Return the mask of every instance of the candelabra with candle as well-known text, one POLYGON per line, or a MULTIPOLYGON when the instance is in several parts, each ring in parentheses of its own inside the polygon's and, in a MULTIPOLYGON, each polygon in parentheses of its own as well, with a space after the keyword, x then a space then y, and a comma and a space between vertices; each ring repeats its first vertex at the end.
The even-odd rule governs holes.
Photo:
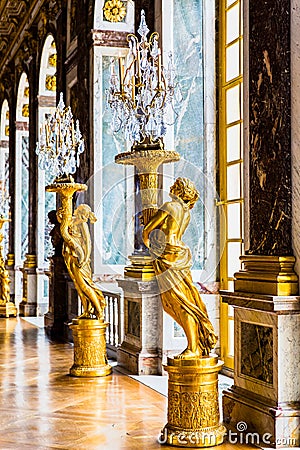
POLYGON ((152 33, 147 42, 148 28, 145 21, 145 14, 142 10, 141 23, 138 30, 141 40, 132 34, 127 35, 130 49, 126 68, 124 58, 119 58, 119 75, 116 74, 114 61, 111 62, 110 84, 107 97, 109 106, 113 109, 112 128, 114 132, 123 131, 126 139, 132 143, 131 151, 118 154, 115 158, 116 163, 135 166, 139 177, 143 214, 145 244, 149 246, 149 235, 155 230, 159 230, 157 241, 153 239, 150 246, 150 254, 135 254, 130 257, 133 266, 126 267, 125 274, 129 279, 120 280, 119 284, 124 287, 125 337, 118 354, 118 362, 123 363, 135 359, 134 364, 139 367, 141 360, 149 356, 149 366, 157 356, 153 351, 158 328, 147 342, 145 335, 152 332, 157 317, 148 305, 144 292, 151 290, 151 302, 154 303, 154 284, 144 283, 141 289, 142 294, 139 298, 137 294, 142 283, 137 283, 128 277, 156 278, 158 289, 165 311, 185 329, 189 347, 177 357, 168 358, 168 363, 165 367, 169 375, 168 384, 168 422, 162 432, 162 442, 175 446, 198 447, 207 447, 221 444, 226 429, 219 422, 218 375, 223 363, 219 361, 217 356, 209 353, 215 344, 216 338, 212 330, 207 334, 206 326, 209 322, 204 304, 194 286, 190 272, 189 250, 182 243, 181 239, 189 220, 189 211, 198 197, 198 193, 189 180, 179 178, 170 191, 172 202, 167 203, 157 212, 158 188, 158 168, 161 164, 180 160, 178 152, 164 150, 162 139, 166 132, 167 118, 176 115, 174 104, 179 94, 171 54, 166 68, 162 63, 157 33, 152 33), (131 321, 129 305, 134 297, 139 306, 139 320, 142 337, 129 335, 127 323, 131 321), (138 360, 132 352, 133 345, 139 346, 133 350, 141 355, 138 360), (211 342, 205 350, 204 341, 207 339, 211 342), (153 320, 149 324, 148 316, 153 320), (130 282, 132 287, 131 293, 129 289, 130 282), (214 336, 211 341, 208 336, 214 336))
POLYGON ((145 14, 142 9, 141 16, 141 21, 138 31, 141 37, 140 42, 134 34, 128 34, 129 50, 125 68, 125 57, 118 57, 118 75, 115 68, 115 58, 111 59, 111 72, 107 97, 107 101, 113 112, 111 127, 114 132, 123 131, 126 139, 134 146, 154 144, 154 148, 163 147, 162 140, 167 130, 166 126, 172 123, 177 116, 175 105, 181 101, 180 85, 176 82, 175 70, 172 59, 173 54, 169 53, 166 67, 162 65, 161 50, 158 45, 159 36, 157 32, 152 33, 148 42, 147 37, 149 31, 145 19, 145 14))
POLYGON ((0 183, 0 316, 4 316, 6 317, 13 316, 17 317, 17 309, 14 303, 10 301, 10 279, 9 274, 5 266, 4 251, 5 234, 2 229, 5 223, 10 222, 10 218, 7 218, 9 211, 9 204, 10 198, 8 194, 2 181, 0 183))
POLYGON ((60 100, 55 112, 42 124, 40 140, 37 144, 37 153, 39 157, 39 164, 42 169, 47 170, 55 177, 54 183, 46 187, 47 192, 54 192, 60 194, 61 206, 57 212, 57 218, 60 224, 60 231, 64 241, 63 248, 63 256, 70 275, 82 304, 83 311, 80 316, 72 320, 70 327, 73 333, 74 345, 74 363, 70 370, 71 375, 83 377, 98 376, 105 376, 112 372, 107 362, 105 332, 107 324, 104 319, 105 300, 101 291, 92 280, 92 272, 90 263, 91 247, 91 240, 87 221, 93 223, 97 220, 88 204, 80 204, 73 212, 73 196, 75 192, 86 191, 88 187, 84 184, 74 182, 73 175, 79 165, 79 156, 84 150, 84 141, 80 132, 78 120, 75 127, 72 113, 70 107, 65 108, 62 94, 60 94, 60 100))
MULTIPOLYGON (((178 161, 180 157, 178 152, 164 149, 162 138, 166 133, 167 125, 173 122, 177 115, 175 103, 180 101, 180 88, 176 80, 171 52, 166 67, 162 65, 161 50, 158 44, 159 36, 157 32, 152 33, 148 42, 147 37, 149 30, 146 23, 144 10, 141 10, 141 21, 138 30, 141 40, 133 34, 128 34, 129 52, 125 67, 125 58, 119 57, 118 62, 119 69, 117 75, 115 59, 112 59, 109 86, 107 93, 107 102, 112 111, 111 129, 115 132, 122 131, 125 137, 132 145, 131 151, 118 154, 115 158, 115 163, 135 166, 139 179, 142 208, 142 216, 143 224, 146 225, 157 210, 158 194, 158 169, 161 164, 178 161)), ((154 274, 149 254, 146 250, 129 256, 132 264, 125 268, 125 275, 149 280, 154 274)))

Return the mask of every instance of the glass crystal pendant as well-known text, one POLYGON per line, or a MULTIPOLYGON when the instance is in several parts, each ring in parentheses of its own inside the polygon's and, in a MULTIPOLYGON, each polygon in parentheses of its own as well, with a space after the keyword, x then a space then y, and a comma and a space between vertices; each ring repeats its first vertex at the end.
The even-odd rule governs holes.
POLYGON ((157 32, 151 34, 147 41, 149 30, 146 23, 144 10, 142 10, 140 25, 137 32, 141 37, 140 42, 135 34, 130 34, 126 37, 129 43, 129 53, 126 68, 124 57, 118 57, 119 72, 118 76, 115 69, 116 60, 112 58, 110 66, 110 74, 109 87, 106 92, 107 104, 112 110, 111 129, 114 133, 123 131, 127 140, 132 144, 145 143, 155 143, 160 141, 166 133, 166 124, 174 123, 178 115, 175 107, 181 102, 180 87, 177 82, 171 53, 169 53, 166 67, 162 66, 161 51, 158 45, 159 36, 157 32))
POLYGON ((65 107, 62 93, 60 93, 60 100, 53 115, 47 118, 42 125, 40 132, 40 138, 36 145, 36 153, 39 158, 39 167, 43 170, 50 170, 50 173, 55 177, 55 181, 59 181, 63 177, 68 178, 70 174, 74 174, 79 166, 80 159, 79 156, 84 150, 84 141, 79 128, 79 123, 77 119, 75 126, 72 112, 70 107, 65 107))

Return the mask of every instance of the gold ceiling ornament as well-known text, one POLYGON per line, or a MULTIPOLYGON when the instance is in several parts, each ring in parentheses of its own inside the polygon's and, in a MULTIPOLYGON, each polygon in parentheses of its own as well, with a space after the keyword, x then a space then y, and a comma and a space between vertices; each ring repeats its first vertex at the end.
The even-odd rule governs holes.
POLYGON ((45 86, 47 90, 52 91, 56 91, 56 75, 46 75, 45 86))
POLYGON ((26 86, 24 89, 24 97, 29 97, 29 86, 26 86))
POLYGON ((123 1, 117 0, 110 0, 106 1, 103 8, 104 14, 105 19, 110 22, 121 22, 126 16, 127 10, 125 5, 123 1))
POLYGON ((29 104, 24 104, 22 107, 22 116, 25 117, 29 117, 29 104))
POLYGON ((8 121, 9 117, 9 110, 6 111, 6 116, 5 116, 8 121))
POLYGON ((56 67, 57 63, 57 54, 55 53, 53 54, 51 54, 48 59, 48 63, 50 67, 56 67))
POLYGON ((9 125, 6 125, 5 128, 5 136, 9 136, 9 125))

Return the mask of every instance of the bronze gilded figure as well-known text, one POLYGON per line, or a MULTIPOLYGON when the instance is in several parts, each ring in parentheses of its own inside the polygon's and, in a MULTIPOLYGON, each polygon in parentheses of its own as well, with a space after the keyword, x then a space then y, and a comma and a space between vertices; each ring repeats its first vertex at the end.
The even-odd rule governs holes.
POLYGON ((150 253, 153 258, 153 264, 160 291, 163 308, 183 329, 186 335, 188 343, 187 348, 174 358, 190 359, 207 356, 216 344, 217 339, 207 313, 206 307, 193 283, 191 273, 192 258, 190 250, 182 241, 182 237, 190 221, 190 211, 194 206, 199 196, 194 184, 188 178, 177 178, 170 190, 171 201, 164 203, 143 229, 143 238, 146 246, 149 247, 150 253))
POLYGON ((79 318, 91 318, 94 314, 98 319, 103 320, 103 311, 105 307, 105 300, 101 291, 92 280, 92 272, 90 264, 91 246, 91 239, 88 224, 88 219, 94 224, 97 219, 89 206, 85 204, 81 204, 75 209, 73 217, 63 213, 63 207, 57 211, 57 217, 60 224, 60 231, 64 240, 63 249, 63 256, 70 275, 81 300, 83 308, 83 313, 79 318))

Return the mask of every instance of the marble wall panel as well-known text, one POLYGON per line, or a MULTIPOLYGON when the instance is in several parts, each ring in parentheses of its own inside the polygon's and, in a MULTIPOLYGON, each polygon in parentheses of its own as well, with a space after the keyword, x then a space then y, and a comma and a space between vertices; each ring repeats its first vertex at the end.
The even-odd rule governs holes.
POLYGON ((292 161, 292 233, 293 251, 296 258, 295 270, 299 275, 300 271, 300 150, 300 129, 299 125, 300 111, 300 37, 299 33, 300 25, 300 5, 299 0, 291 0, 291 78, 291 139, 292 161))
POLYGON ((268 0, 261 2, 250 0, 249 5, 249 66, 250 156, 250 245, 249 254, 274 255, 292 255, 291 236, 291 184, 290 115, 290 35, 289 31, 290 13, 290 0, 268 0))
POLYGON ((185 241, 192 251, 194 256, 194 262, 193 269, 203 269, 205 252, 204 245, 204 222, 205 202, 203 185, 204 185, 204 77, 203 50, 203 15, 202 2, 194 0, 188 3, 178 0, 174 1, 173 31, 174 63, 182 96, 182 103, 176 108, 178 115, 174 125, 174 140, 175 150, 181 154, 182 159, 190 164, 174 164, 175 176, 186 176, 195 182, 200 192, 200 199, 193 210, 191 223, 185 234, 185 241))
POLYGON ((283 404, 298 402, 300 397, 300 383, 299 376, 300 356, 299 352, 300 342, 299 330, 300 326, 300 312, 295 312, 288 314, 273 312, 251 310, 243 308, 235 307, 235 362, 236 368, 235 379, 235 385, 252 393, 257 394, 283 404), (265 373, 257 371, 257 367, 264 368, 265 373), (249 355, 253 363, 249 370, 249 355), (257 364, 257 358, 261 361, 257 364))
POLYGON ((277 318, 276 314, 266 313, 254 310, 249 310, 244 308, 234 307, 235 335, 235 385, 253 393, 255 393, 273 400, 276 400, 277 395, 278 381, 277 365, 278 361, 277 352, 278 345, 277 326, 277 318), (262 362, 267 359, 272 359, 273 365, 270 370, 270 364, 265 365, 265 371, 269 368, 270 373, 260 377, 255 368, 258 364, 253 364, 252 370, 245 373, 246 362, 250 354, 254 354, 262 340, 262 339, 257 340, 252 343, 246 343, 244 333, 246 328, 251 331, 259 325, 260 331, 263 329, 268 331, 268 336, 272 335, 272 349, 269 348, 270 341, 267 347, 260 348, 257 354, 262 362))
POLYGON ((300 358, 300 354, 299 350, 300 346, 300 314, 284 315, 278 316, 278 395, 278 401, 287 402, 299 401, 300 397, 300 381, 299 376, 300 358))

